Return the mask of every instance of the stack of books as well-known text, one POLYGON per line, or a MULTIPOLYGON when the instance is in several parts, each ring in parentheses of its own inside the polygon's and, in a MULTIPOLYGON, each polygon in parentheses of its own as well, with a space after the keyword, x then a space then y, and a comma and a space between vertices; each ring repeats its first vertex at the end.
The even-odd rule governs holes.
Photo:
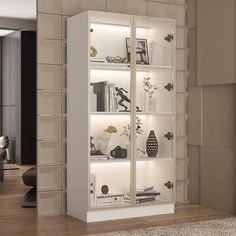
POLYGON ((123 204, 124 202, 124 194, 120 193, 115 193, 111 194, 104 194, 96 195, 96 206, 103 206, 119 204, 123 204))
POLYGON ((113 83, 108 83, 108 81, 99 81, 101 82, 91 83, 91 88, 92 86, 93 93, 91 93, 91 101, 96 101, 96 111, 99 112, 115 112, 118 110, 118 106, 115 88, 115 84, 113 83), (94 99, 94 94, 96 95, 96 99, 94 99))
POLYGON ((96 174, 92 173, 91 172, 90 179, 90 187, 89 185, 90 193, 90 206, 93 207, 103 206, 116 205, 123 204, 124 202, 124 198, 125 194, 121 193, 115 193, 101 194, 97 194, 96 191, 97 184, 96 179, 96 174))
MULTIPOLYGON (((136 189, 136 203, 142 203, 146 202, 155 201, 156 199, 160 194, 160 192, 156 191, 153 186, 149 187, 146 187, 141 189, 139 188, 136 189)), ((130 202, 130 193, 127 193, 127 197, 125 197, 125 201, 128 202, 130 202)))

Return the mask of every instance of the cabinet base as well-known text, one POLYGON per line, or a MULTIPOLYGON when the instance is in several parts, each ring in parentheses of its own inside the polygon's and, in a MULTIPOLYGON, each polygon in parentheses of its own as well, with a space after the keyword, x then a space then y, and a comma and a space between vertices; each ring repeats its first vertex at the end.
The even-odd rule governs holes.
POLYGON ((174 202, 169 204, 154 205, 134 207, 117 209, 113 209, 101 210, 91 211, 87 212, 87 219, 84 220, 87 222, 94 222, 112 220, 124 219, 129 218, 140 217, 158 215, 165 214, 174 213, 174 202))

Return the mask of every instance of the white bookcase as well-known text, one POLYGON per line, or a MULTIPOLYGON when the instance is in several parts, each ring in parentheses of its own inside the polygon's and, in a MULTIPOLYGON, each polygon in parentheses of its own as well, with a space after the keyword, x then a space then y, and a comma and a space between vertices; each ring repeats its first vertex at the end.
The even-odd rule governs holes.
POLYGON ((175 193, 176 186, 175 179, 176 141, 176 96, 175 85, 176 69, 175 20, 111 13, 88 11, 68 18, 68 28, 67 59, 68 63, 67 120, 67 163, 68 167, 67 178, 67 202, 68 214, 83 221, 90 222, 144 216, 174 213, 175 193))

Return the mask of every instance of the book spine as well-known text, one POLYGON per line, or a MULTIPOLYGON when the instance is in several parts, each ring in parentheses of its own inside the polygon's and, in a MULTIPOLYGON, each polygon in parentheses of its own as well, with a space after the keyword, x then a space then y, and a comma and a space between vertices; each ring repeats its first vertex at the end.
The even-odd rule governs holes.
POLYGON ((109 103, 108 101, 109 107, 109 112, 113 112, 113 99, 112 88, 112 84, 110 84, 108 85, 108 89, 109 103))
POLYGON ((114 99, 113 97, 114 108, 114 112, 117 112, 118 110, 118 103, 115 89, 115 84, 113 84, 113 91, 114 99))
POLYGON ((97 110, 97 96, 93 91, 93 86, 90 86, 90 97, 91 99, 90 100, 91 112, 96 112, 97 110))
POLYGON ((135 201, 138 203, 142 203, 151 201, 155 201, 155 197, 150 197, 152 198, 148 198, 138 199, 135 201))
POLYGON ((120 204, 124 203, 124 197, 117 197, 105 198, 101 198, 97 197, 96 200, 97 207, 99 205, 115 204, 120 204))
POLYGON ((109 101, 108 89, 108 85, 106 81, 104 84, 103 97, 104 95, 104 102, 105 108, 104 106, 104 111, 107 111, 105 112, 109 111, 109 103, 108 105, 109 101))

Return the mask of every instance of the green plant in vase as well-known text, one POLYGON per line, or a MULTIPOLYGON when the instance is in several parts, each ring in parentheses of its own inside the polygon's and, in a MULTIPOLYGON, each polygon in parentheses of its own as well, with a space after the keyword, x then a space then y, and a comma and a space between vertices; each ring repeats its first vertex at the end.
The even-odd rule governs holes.
POLYGON ((158 88, 156 84, 153 84, 151 81, 151 77, 149 76, 147 76, 143 78, 143 88, 145 93, 144 104, 144 111, 156 111, 156 98, 154 97, 155 93, 156 92, 158 88))

